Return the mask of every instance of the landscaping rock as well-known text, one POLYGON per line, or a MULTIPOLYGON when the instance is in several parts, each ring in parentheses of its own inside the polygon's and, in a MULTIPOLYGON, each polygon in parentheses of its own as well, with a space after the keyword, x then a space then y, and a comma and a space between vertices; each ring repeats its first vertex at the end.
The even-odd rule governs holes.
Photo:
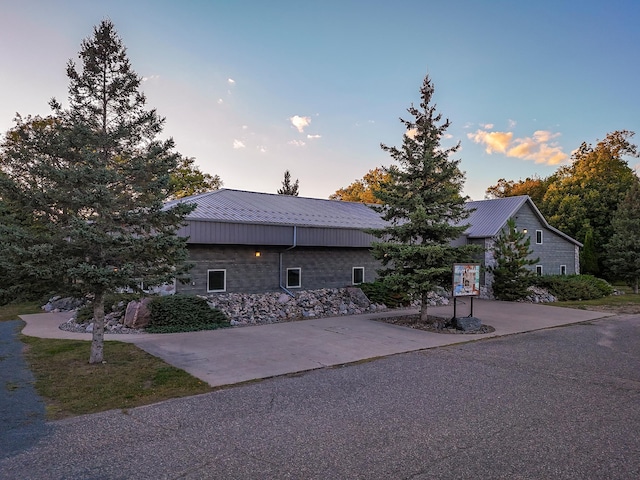
POLYGON ((125 327, 138 329, 146 327, 149 323, 151 318, 151 313, 148 307, 149 304, 152 299, 151 297, 146 297, 138 301, 131 301, 127 306, 123 322, 125 327))
POLYGON ((480 329, 482 325, 481 320, 475 317, 457 317, 453 319, 454 326, 458 329, 465 331, 474 331, 480 329))

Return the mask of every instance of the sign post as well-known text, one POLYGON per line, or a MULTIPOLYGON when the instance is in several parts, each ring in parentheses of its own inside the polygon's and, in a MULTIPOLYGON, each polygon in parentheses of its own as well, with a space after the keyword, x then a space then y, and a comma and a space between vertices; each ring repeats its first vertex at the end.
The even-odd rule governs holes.
POLYGON ((458 327, 463 322, 457 317, 456 302, 458 297, 466 296, 471 297, 471 309, 470 314, 466 318, 470 320, 475 320, 477 324, 480 321, 473 317, 473 297, 480 295, 480 264, 474 263, 457 263, 453 265, 453 295, 454 307, 453 320, 458 327))

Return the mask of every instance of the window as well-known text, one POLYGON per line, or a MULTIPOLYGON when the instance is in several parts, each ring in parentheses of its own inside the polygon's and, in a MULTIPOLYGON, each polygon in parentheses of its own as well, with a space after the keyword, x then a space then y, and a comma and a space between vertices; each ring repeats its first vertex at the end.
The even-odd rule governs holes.
POLYGON ((536 244, 542 244, 543 242, 543 231, 541 230, 536 230, 536 244))
POLYGON ((536 265, 536 273, 538 276, 542 276, 543 274, 543 266, 541 265, 536 265))
POLYGON ((354 285, 358 285, 363 283, 364 281, 364 267, 353 267, 352 272, 352 284, 354 285))
POLYGON ((286 288, 301 288, 301 268, 287 268, 286 288))
POLYGON ((567 273, 567 269, 566 265, 561 265, 560 268, 560 274, 562 275, 566 275, 567 273))
POLYGON ((222 292, 226 291, 226 270, 223 269, 219 270, 208 270, 208 275, 207 292, 222 292))

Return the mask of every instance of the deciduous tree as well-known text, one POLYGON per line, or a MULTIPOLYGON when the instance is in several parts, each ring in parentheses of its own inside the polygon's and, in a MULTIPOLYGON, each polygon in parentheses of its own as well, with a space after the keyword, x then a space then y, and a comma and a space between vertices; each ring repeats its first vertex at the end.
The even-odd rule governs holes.
POLYGON ((384 170, 390 180, 374 193, 380 202, 380 206, 371 206, 390 224, 385 228, 372 231, 381 241, 373 243, 373 255, 384 264, 379 273, 387 285, 396 291, 407 293, 422 300, 421 320, 427 322, 433 321, 427 315, 427 294, 436 287, 450 284, 453 263, 469 259, 475 247, 470 246, 454 247, 449 243, 461 235, 468 226, 463 221, 469 216, 465 206, 465 199, 461 194, 465 175, 459 168, 459 161, 450 157, 458 150, 459 144, 447 149, 442 148, 440 141, 450 124, 448 120, 442 121, 442 116, 431 102, 435 87, 427 75, 420 90, 421 101, 418 108, 412 104, 408 110, 411 120, 400 119, 407 130, 401 148, 380 145, 396 162, 384 170))
POLYGON ((365 203, 369 204, 380 203, 380 200, 375 196, 375 192, 380 190, 382 183, 389 180, 389 175, 382 166, 368 171, 361 179, 357 180, 348 186, 340 189, 328 197, 333 200, 340 200, 344 201, 365 203))
POLYGON ((66 68, 69 81, 69 106, 65 109, 55 100, 50 101, 54 115, 45 119, 18 120, 16 126, 7 134, 0 159, 7 185, 1 193, 11 198, 11 204, 30 228, 34 225, 44 230, 44 244, 49 250, 44 262, 59 269, 58 276, 82 294, 90 295, 93 301, 94 323, 90 363, 102 363, 104 356, 104 299, 106 293, 141 283, 157 285, 179 276, 185 269, 186 241, 175 234, 193 205, 179 203, 167 210, 162 203, 171 193, 170 173, 175 171, 181 157, 175 152, 173 140, 158 140, 164 121, 153 109, 145 109, 146 99, 140 90, 141 78, 132 70, 125 48, 112 23, 106 19, 96 26, 92 35, 81 43, 79 68, 71 60, 66 68))
POLYGON ((170 192, 169 199, 174 200, 193 195, 207 192, 217 190, 222 187, 223 183, 221 179, 218 175, 211 175, 207 173, 203 173, 195 164, 195 158, 183 157, 179 161, 177 167, 170 173, 170 192))

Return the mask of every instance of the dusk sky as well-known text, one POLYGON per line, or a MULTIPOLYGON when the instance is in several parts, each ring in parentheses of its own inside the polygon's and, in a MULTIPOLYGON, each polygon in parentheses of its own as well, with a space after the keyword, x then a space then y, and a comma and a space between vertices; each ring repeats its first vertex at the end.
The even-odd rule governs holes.
MULTIPOLYGON (((584 141, 593 144, 615 130, 635 131, 634 143, 640 144, 640 2, 636 0, 556 0, 516 1, 466 0, 323 1, 57 0, 0 0, 0 54, 3 64, 0 76, 0 131, 4 133, 12 126, 15 113, 48 115, 50 97, 67 102, 66 62, 76 58, 81 43, 104 17, 112 20, 123 40, 135 71, 144 78, 143 86, 149 105, 166 118, 164 135, 174 137, 179 153, 194 158, 203 172, 220 175, 226 188, 276 193, 286 169, 300 182, 300 196, 323 198, 359 179, 369 170, 392 162, 379 143, 401 146, 404 131, 398 117, 406 117, 409 104, 419 102, 419 89, 426 73, 433 79, 437 109, 452 123, 443 147, 462 142, 457 157, 466 176, 464 193, 477 201, 500 177, 516 180, 535 175, 545 177, 570 160, 571 153, 584 141)), ((638 158, 628 158, 630 167, 639 169, 638 158)))

